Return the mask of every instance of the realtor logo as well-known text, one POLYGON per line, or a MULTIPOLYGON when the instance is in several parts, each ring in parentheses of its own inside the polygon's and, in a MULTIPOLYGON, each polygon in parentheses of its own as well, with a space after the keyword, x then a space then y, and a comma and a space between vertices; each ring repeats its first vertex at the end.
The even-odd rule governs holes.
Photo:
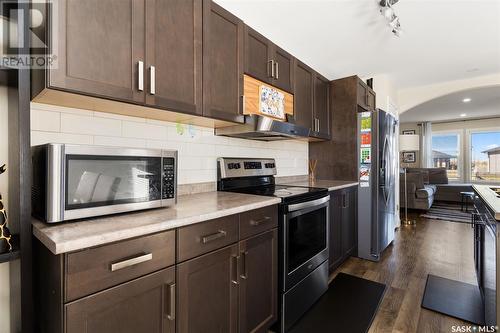
POLYGON ((0 12, 0 18, 1 22, 0 27, 0 66, 4 68, 23 69, 43 69, 47 67, 53 68, 57 68, 57 0, 22 0, 20 1, 8 0, 1 1, 0 12), (46 36, 51 36, 50 41, 46 36))

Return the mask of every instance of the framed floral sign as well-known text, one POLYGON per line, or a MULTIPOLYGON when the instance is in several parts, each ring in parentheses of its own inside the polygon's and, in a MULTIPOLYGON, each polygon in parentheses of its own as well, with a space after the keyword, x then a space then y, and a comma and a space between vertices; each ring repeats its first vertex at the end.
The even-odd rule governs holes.
POLYGON ((284 93, 265 85, 261 85, 259 88, 259 112, 264 115, 274 117, 274 118, 285 119, 285 97, 284 93))

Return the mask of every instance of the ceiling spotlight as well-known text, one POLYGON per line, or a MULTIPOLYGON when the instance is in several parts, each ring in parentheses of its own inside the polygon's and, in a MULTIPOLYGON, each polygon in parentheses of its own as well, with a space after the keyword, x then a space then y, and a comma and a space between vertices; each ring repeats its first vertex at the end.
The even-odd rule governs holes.
POLYGON ((382 0, 379 2, 380 8, 380 13, 383 15, 391 29, 391 31, 395 36, 400 37, 402 32, 401 25, 399 19, 399 18, 394 11, 392 7, 393 5, 399 1, 400 0, 382 0))
POLYGON ((394 12, 392 8, 390 7, 382 7, 380 10, 381 14, 388 20, 390 20, 394 14, 394 12))
POLYGON ((462 113, 461 115, 460 113, 460 117, 465 117, 468 115, 466 113, 462 113))
POLYGON ((471 98, 465 98, 461 101, 464 103, 468 103, 471 102, 471 98))

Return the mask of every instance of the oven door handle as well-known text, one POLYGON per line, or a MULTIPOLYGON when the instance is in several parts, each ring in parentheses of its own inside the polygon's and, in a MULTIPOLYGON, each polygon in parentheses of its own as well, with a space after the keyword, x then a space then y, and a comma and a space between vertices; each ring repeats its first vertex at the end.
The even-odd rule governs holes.
POLYGON ((291 212, 316 206, 318 206, 327 202, 331 199, 327 196, 322 198, 314 200, 301 203, 293 204, 289 205, 288 208, 288 212, 291 212))

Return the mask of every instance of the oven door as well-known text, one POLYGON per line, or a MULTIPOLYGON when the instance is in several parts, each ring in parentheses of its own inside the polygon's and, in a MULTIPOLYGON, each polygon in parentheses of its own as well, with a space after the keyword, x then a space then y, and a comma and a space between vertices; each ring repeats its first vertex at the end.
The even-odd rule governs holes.
POLYGON ((283 238, 285 250, 284 249, 283 272, 283 280, 284 291, 288 290, 304 278, 326 260, 328 260, 329 210, 329 195, 325 197, 306 202, 288 205, 284 218, 283 238))
MULTIPOLYGON (((162 206, 162 199, 168 199, 171 195, 162 192, 163 170, 162 163, 166 163, 167 159, 162 157, 162 151, 120 148, 73 146, 68 145, 65 150, 64 157, 63 195, 64 205, 64 219, 68 220, 162 206)), ((175 158, 170 156, 170 164, 175 165, 175 158)))

